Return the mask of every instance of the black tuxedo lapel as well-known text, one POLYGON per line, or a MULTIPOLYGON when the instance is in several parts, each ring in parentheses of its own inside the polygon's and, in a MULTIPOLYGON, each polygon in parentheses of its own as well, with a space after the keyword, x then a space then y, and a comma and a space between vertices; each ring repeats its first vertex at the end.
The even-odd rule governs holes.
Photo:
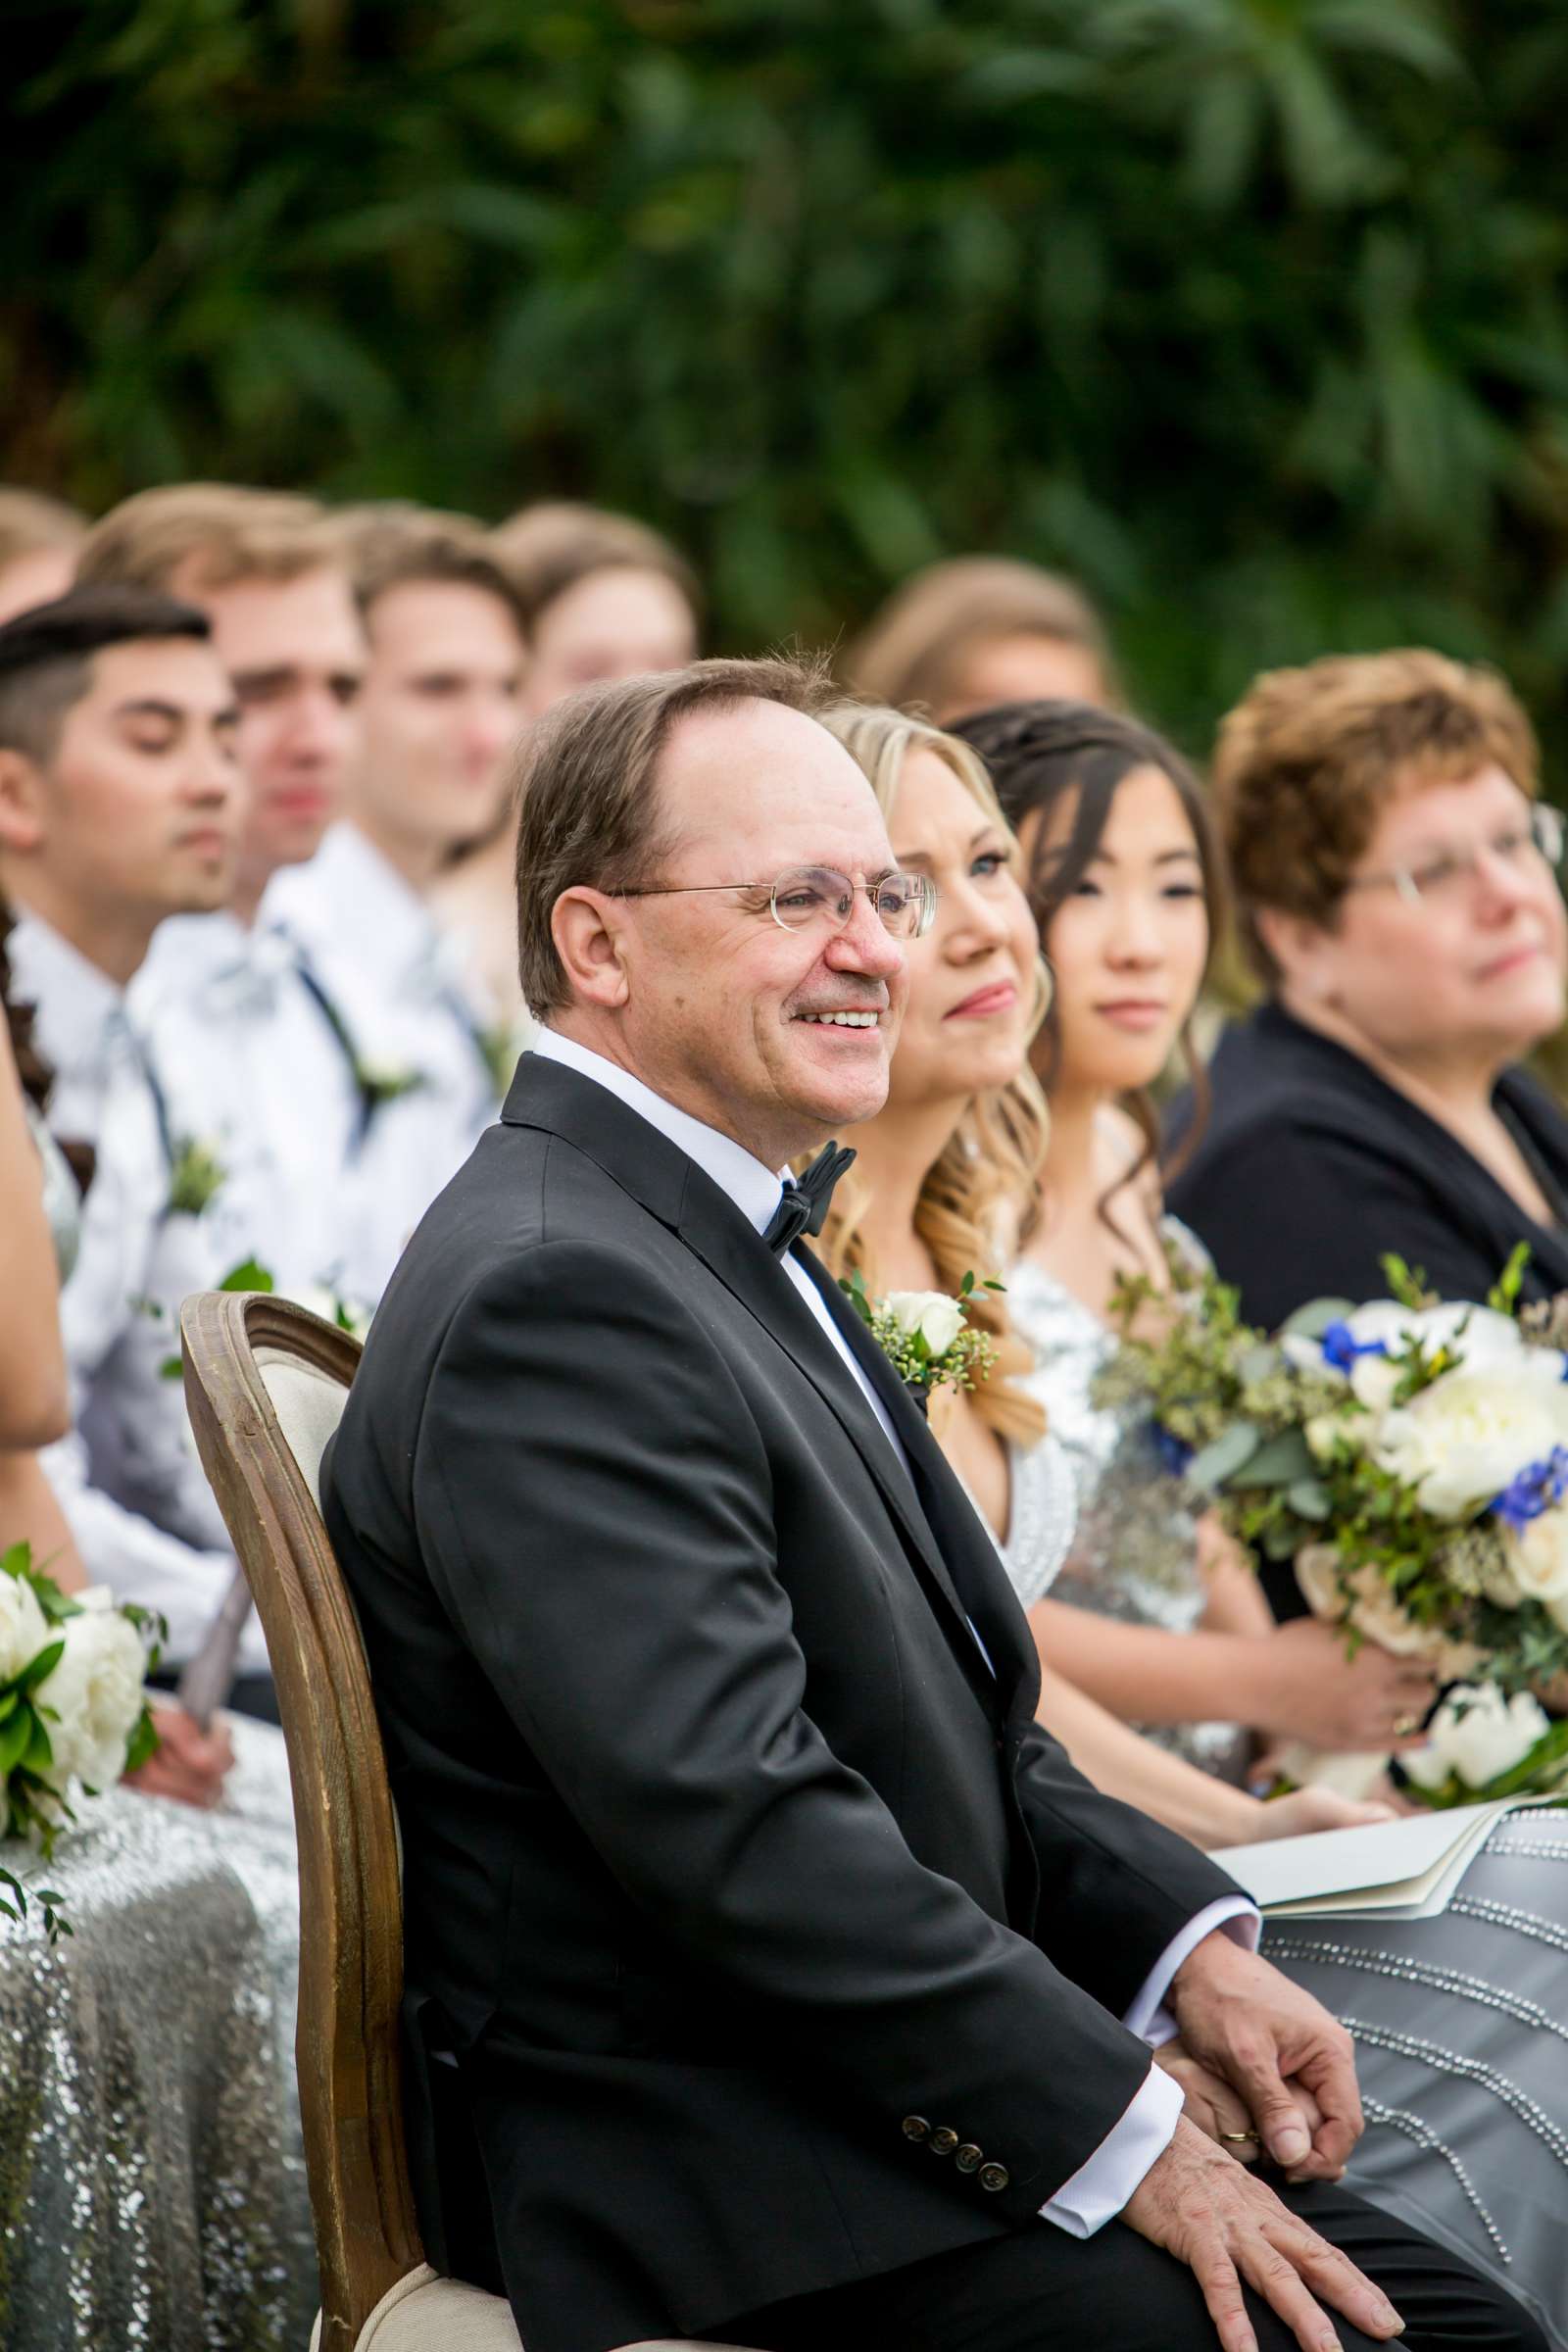
MULTIPOLYGON (((503 1110, 503 1124, 535 1126, 562 1135, 681 1239, 797 1364, 834 1414, 860 1455, 898 1527, 942 1604, 956 1617, 954 1643, 968 1666, 976 1651, 969 1616, 918 1494, 852 1375, 799 1296, 782 1266, 729 1199, 686 1153, 603 1086, 556 1062, 524 1054, 503 1110)), ((906 1396, 899 1402, 930 1445, 919 1415, 906 1396)), ((980 1661, 976 1661, 993 1709, 999 1693, 980 1661)))
POLYGON ((814 1254, 802 1244, 795 1250, 824 1298, 836 1324, 886 1407, 907 1456, 921 1507, 948 1563, 964 1614, 980 1635, 1006 1703, 1027 1692, 1028 1712, 1033 1713, 1038 1660, 997 1550, 973 1504, 931 1433, 927 1421, 872 1335, 814 1254))

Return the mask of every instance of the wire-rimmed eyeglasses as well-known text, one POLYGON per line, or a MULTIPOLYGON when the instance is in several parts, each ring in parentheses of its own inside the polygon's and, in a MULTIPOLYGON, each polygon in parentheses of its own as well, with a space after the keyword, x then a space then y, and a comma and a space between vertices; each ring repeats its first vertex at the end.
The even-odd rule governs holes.
POLYGON ((1520 873, 1544 862, 1554 873, 1561 869, 1565 846, 1565 819, 1563 813, 1549 804, 1536 803, 1522 815, 1477 846, 1433 852, 1416 862, 1402 863, 1350 880, 1346 886, 1347 894, 1373 888, 1394 888, 1408 905, 1416 906, 1452 899, 1473 885, 1485 856, 1520 873))
POLYGON ((844 931, 851 919, 857 892, 863 890, 888 934, 902 940, 918 939, 928 931, 935 914, 938 895, 935 883, 928 876, 895 871, 864 882, 825 865, 790 869, 772 881, 676 886, 645 886, 608 894, 630 898, 728 891, 754 894, 780 926, 794 932, 820 924, 834 932, 844 931))

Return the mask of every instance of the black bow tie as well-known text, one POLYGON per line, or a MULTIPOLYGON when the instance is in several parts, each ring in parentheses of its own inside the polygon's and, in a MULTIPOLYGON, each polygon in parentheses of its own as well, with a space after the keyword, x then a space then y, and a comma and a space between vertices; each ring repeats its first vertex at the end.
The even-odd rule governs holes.
POLYGON ((762 1235, 769 1249, 780 1258, 803 1234, 817 1236, 821 1231, 834 1187, 856 1157, 855 1150, 829 1143, 796 1183, 787 1181, 783 1196, 762 1235))

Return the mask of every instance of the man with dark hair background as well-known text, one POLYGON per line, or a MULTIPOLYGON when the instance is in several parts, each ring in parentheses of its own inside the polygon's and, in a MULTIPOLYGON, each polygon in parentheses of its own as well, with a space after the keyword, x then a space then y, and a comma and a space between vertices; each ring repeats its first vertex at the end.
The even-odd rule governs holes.
MULTIPOLYGON (((93 1146, 96 1159, 76 1264, 62 1294, 62 1318, 75 1397, 76 1427, 45 1459, 90 1577, 165 1613, 172 1662, 199 1647, 233 1577, 227 1546, 191 1543, 126 1503, 137 1481, 139 1364, 150 1345, 169 1351, 136 1302, 150 1296, 159 1242, 171 1211, 179 1145, 170 1126, 167 1092, 127 1008, 126 993, 163 919, 220 906, 230 888, 245 794, 234 752, 238 710, 201 612, 144 590, 79 590, 0 626, 0 888, 18 915, 8 945, 16 996, 36 1006, 36 1045, 56 1074, 48 1117, 56 1134, 93 1146)), ((266 1677, 266 1648, 253 1630, 241 1660, 249 1674, 266 1677)))

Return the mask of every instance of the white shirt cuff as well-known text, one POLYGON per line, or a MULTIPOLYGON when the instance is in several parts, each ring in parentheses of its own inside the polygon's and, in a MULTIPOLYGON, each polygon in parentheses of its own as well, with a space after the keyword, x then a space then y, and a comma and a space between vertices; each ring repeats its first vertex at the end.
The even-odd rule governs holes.
POLYGON ((1248 1896, 1240 1892, 1217 1899, 1189 1921, 1160 1956, 1122 2020, 1127 2029, 1156 2047, 1179 2033, 1176 2021, 1164 2007, 1164 1997, 1178 1970, 1205 1936, 1223 1927, 1244 1949, 1256 1951, 1260 1938, 1261 1915, 1248 1896))
POLYGON ((1121 2212, 1150 2169, 1169 2144, 1184 2107, 1184 2095, 1179 2082, 1152 2064, 1134 2099, 1106 2138, 1041 2210, 1041 2216, 1075 2237, 1087 2238, 1121 2212))
MULTIPOLYGON (((1185 2103, 1179 2083, 1161 2069, 1152 2066, 1129 2107, 1100 2146, 1041 2210, 1041 2216, 1076 2237, 1088 2237, 1122 2211, 1148 2172, 1169 2143, 1185 2103)), ((1177 2024, 1162 2003, 1178 1969, 1204 1936, 1222 1928, 1247 1949, 1256 1950, 1260 1936, 1261 1915, 1248 1897, 1240 1893, 1213 1901, 1188 1923, 1161 1954, 1122 2021, 1154 2048, 1177 2034, 1177 2024)))

